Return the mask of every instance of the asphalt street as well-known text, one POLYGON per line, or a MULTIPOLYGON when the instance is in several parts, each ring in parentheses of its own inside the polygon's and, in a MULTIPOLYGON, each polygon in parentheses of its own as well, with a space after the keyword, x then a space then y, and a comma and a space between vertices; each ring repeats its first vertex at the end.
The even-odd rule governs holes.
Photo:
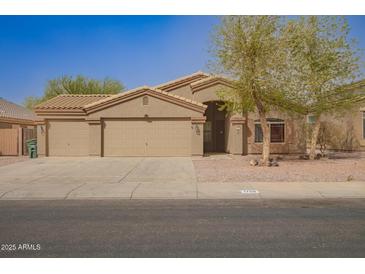
POLYGON ((0 257, 365 257, 365 199, 345 199, 337 200, 327 199, 325 200, 170 200, 112 200, 36 201, 0 201, 0 240, 1 246, 0 257))

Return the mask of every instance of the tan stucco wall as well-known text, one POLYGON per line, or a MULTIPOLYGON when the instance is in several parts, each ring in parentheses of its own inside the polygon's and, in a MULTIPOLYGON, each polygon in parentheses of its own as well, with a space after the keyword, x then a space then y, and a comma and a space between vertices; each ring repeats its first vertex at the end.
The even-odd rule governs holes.
POLYGON ((241 155, 245 153, 244 152, 243 147, 244 149, 243 142, 243 136, 244 124, 240 123, 232 123, 230 128, 231 144, 229 150, 230 153, 233 154, 241 155))
POLYGON ((225 142, 226 152, 232 154, 243 155, 247 154, 246 143, 246 138, 245 140, 246 132, 246 118, 240 115, 236 114, 227 114, 225 121, 225 142))
POLYGON ((43 156, 47 155, 46 154, 46 124, 40 124, 42 125, 37 125, 37 151, 38 155, 43 156))
POLYGON ((143 105, 143 95, 134 99, 107 108, 90 114, 88 117, 89 119, 112 118, 142 118, 147 116, 150 117, 166 117, 171 118, 175 117, 177 118, 203 116, 200 112, 183 107, 174 103, 167 102, 157 98, 147 95, 148 99, 148 105, 143 105))
POLYGON ((197 155, 201 156, 204 154, 203 149, 203 145, 204 127, 204 123, 192 123, 191 128, 192 133, 191 131, 192 136, 191 140, 192 142, 191 147, 192 151, 192 155, 197 155))
POLYGON ((330 139, 334 140, 330 143, 329 148, 339 150, 365 151, 365 140, 363 137, 363 112, 365 112, 365 107, 357 106, 350 110, 343 112, 339 112, 335 115, 326 115, 321 118, 330 134, 333 138, 330 139))
POLYGON ((219 101, 220 99, 217 95, 217 91, 226 90, 230 88, 226 86, 221 84, 216 84, 197 91, 193 91, 190 85, 188 85, 169 91, 169 93, 170 93, 181 96, 188 99, 203 103, 211 101, 219 101))
MULTIPOLYGON (((305 124, 305 117, 291 117, 285 114, 275 111, 273 111, 268 114, 267 118, 276 118, 284 120, 285 124, 284 134, 284 143, 271 143, 270 145, 271 153, 276 154, 293 154, 304 153, 306 149, 306 136, 304 128, 305 124)), ((255 143, 255 120, 259 119, 258 113, 249 113, 247 121, 247 150, 248 154, 257 154, 262 152, 262 144, 258 143, 255 143)))
POLYGON ((193 100, 203 103, 211 101, 219 101, 222 100, 218 97, 217 92, 222 90, 226 90, 229 89, 229 88, 221 84, 216 84, 218 85, 211 86, 204 89, 202 89, 193 93, 193 100))
POLYGON ((101 152, 102 144, 102 124, 100 120, 98 121, 87 121, 89 125, 89 155, 92 156, 102 156, 102 150, 101 152))
POLYGON ((185 98, 192 100, 193 98, 193 96, 190 84, 175 89, 168 92, 185 98))

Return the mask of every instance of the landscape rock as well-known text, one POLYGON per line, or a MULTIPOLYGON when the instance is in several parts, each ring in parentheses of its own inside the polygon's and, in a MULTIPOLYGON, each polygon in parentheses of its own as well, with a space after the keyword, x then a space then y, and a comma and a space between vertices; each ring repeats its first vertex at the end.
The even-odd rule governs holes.
POLYGON ((277 161, 275 160, 274 159, 271 163, 271 167, 272 166, 278 167, 279 165, 277 161))
POLYGON ((308 160, 309 159, 309 155, 305 154, 306 155, 301 155, 300 154, 299 159, 304 160, 308 160))
POLYGON ((258 165, 258 161, 254 159, 250 160, 250 165, 253 166, 257 166, 258 165))
POLYGON ((264 163, 261 158, 259 162, 258 161, 259 166, 264 166, 271 167, 272 165, 272 163, 269 158, 269 161, 266 163, 264 163))

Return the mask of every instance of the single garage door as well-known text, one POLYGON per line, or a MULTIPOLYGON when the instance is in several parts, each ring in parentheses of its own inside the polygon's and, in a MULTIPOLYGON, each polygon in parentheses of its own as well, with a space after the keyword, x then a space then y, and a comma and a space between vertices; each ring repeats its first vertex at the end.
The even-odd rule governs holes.
POLYGON ((104 120, 104 156, 191 156, 191 120, 161 120, 157 119, 143 120, 134 120, 104 120))
POLYGON ((48 127, 48 151, 49 156, 87 156, 89 149, 89 129, 88 124, 84 121, 50 121, 48 127))

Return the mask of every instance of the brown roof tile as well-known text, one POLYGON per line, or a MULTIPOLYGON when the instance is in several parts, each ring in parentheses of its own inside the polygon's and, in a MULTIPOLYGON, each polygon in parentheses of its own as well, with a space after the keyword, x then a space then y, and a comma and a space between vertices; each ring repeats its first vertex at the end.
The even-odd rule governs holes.
POLYGON ((22 106, 16 104, 8 101, 4 99, 0 98, 0 118, 7 118, 25 120, 33 121, 37 119, 37 116, 31 111, 22 106))
POLYGON ((153 88, 159 89, 165 91, 169 91, 185 85, 187 85, 193 82, 209 77, 209 74, 203 73, 205 72, 198 71, 198 72, 170 81, 156 86, 153 88))
POLYGON ((60 95, 42 103, 36 106, 34 110, 78 110, 83 109, 84 106, 92 103, 108 98, 114 95, 108 94, 89 94, 85 95, 77 94, 63 94, 65 95, 60 95))

